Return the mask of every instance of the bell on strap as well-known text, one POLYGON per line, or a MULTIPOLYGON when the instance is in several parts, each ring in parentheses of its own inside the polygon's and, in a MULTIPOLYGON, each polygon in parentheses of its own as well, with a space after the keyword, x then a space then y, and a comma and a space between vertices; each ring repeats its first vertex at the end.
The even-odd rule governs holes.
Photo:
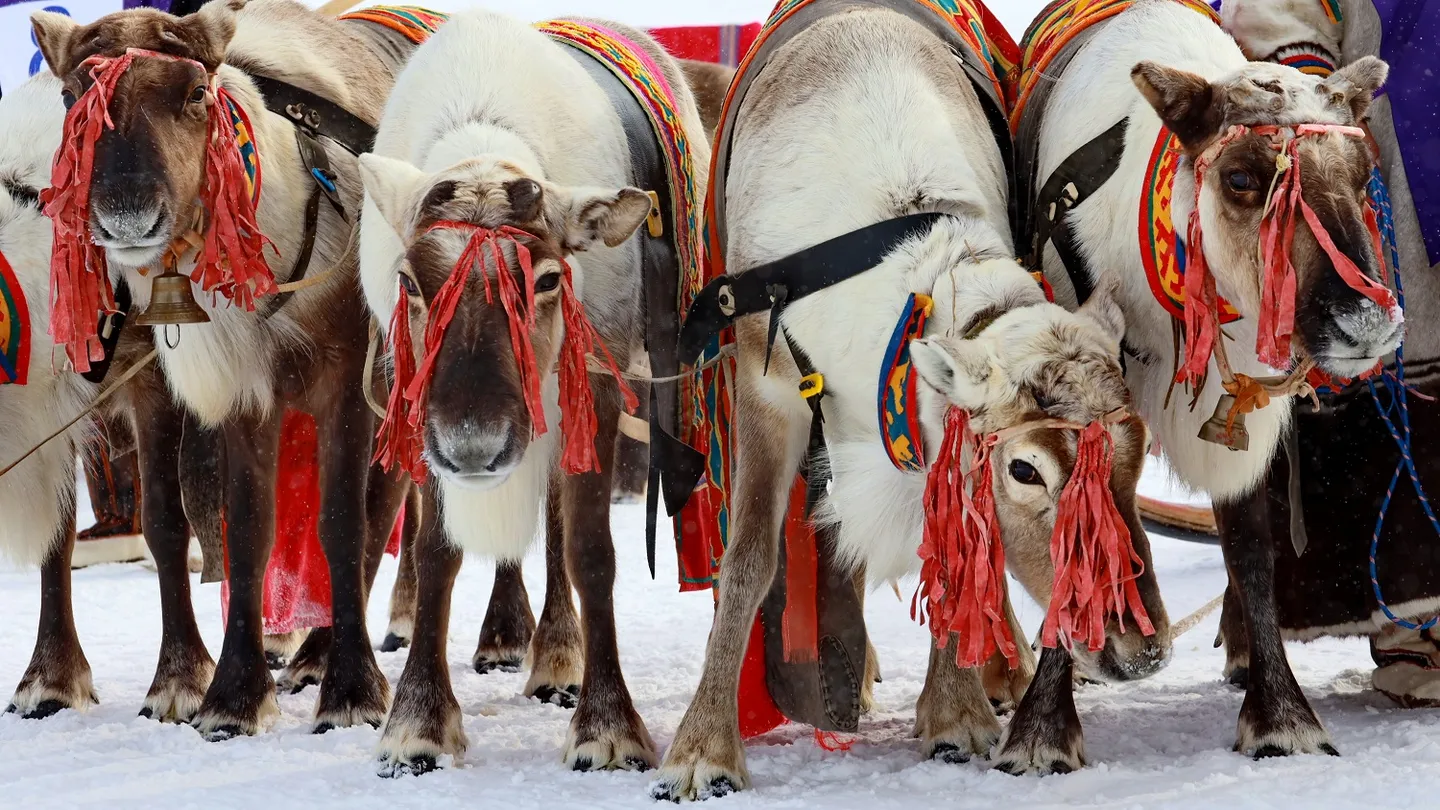
POLYGON ((1221 396, 1211 417, 1202 425, 1198 435, 1202 440, 1224 446, 1233 451, 1248 451, 1249 441, 1248 433, 1245 427, 1245 417, 1243 413, 1233 413, 1236 409, 1236 397, 1228 393, 1221 396))
POLYGON ((191 286, 191 279, 167 267, 165 272, 153 278, 150 303, 135 322, 142 326, 161 326, 206 323, 211 320, 206 312, 195 300, 191 286))

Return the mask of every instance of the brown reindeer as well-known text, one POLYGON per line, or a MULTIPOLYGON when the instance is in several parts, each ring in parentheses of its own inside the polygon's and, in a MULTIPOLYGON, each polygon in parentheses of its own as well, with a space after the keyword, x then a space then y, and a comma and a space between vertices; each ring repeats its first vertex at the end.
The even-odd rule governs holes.
POLYGON ((344 108, 361 122, 376 122, 392 80, 389 66, 354 29, 286 0, 222 0, 182 19, 144 8, 116 13, 84 26, 58 14, 35 14, 36 38, 51 69, 64 80, 67 103, 77 103, 92 87, 91 56, 118 60, 132 48, 162 55, 136 57, 114 83, 107 116, 115 123, 95 141, 88 227, 114 275, 128 282, 139 308, 149 304, 150 284, 143 274, 176 244, 178 270, 187 274, 199 257, 183 245, 192 221, 213 222, 222 212, 199 209, 215 90, 222 87, 249 120, 265 180, 255 219, 274 247, 264 254, 278 282, 309 276, 313 284, 287 299, 260 299, 254 312, 199 294, 212 322, 185 328, 176 346, 157 341, 168 387, 198 420, 223 432, 224 517, 232 599, 217 673, 193 722, 210 739, 258 732, 278 713, 261 637, 261 584, 275 529, 274 495, 281 414, 289 406, 314 414, 320 439, 321 500, 320 534, 331 571, 334 619, 333 641, 316 710, 315 729, 381 721, 388 702, 388 687, 376 664, 365 627, 365 546, 387 536, 407 486, 396 477, 370 473, 374 420, 359 386, 366 355, 368 317, 356 289, 353 253, 348 248, 360 197, 354 156, 336 140, 301 142, 291 118, 268 109, 257 77, 266 77, 265 92, 307 91, 344 108), (333 177, 337 199, 306 217, 319 188, 307 164, 322 161, 333 177))

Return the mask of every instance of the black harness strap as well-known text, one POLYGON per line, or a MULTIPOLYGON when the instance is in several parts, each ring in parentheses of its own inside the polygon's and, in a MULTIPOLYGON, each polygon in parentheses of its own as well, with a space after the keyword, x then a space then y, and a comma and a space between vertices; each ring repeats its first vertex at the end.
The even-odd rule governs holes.
POLYGON ((334 102, 298 87, 266 76, 251 74, 250 77, 263 97, 267 107, 317 134, 330 138, 355 155, 372 151, 377 128, 334 102))
MULTIPOLYGON (((669 377, 679 373, 679 356, 675 350, 680 329, 677 307, 680 272, 678 254, 672 241, 674 217, 666 161, 650 118, 630 87, 608 67, 579 46, 556 39, 605 92, 619 118, 628 144, 634 184, 652 194, 652 209, 645 228, 635 236, 641 253, 642 308, 645 318, 645 344, 653 377, 669 377)), ((705 472, 706 456, 675 437, 678 432, 677 382, 650 383, 648 397, 650 433, 646 520, 647 557, 653 579, 656 574, 656 546, 660 500, 663 496, 668 516, 678 513, 705 472)))
POLYGON ((1126 117, 1075 151, 1057 167, 1037 194, 1033 204, 1035 230, 1029 240, 1029 254, 1025 263, 1033 270, 1043 270, 1043 251, 1047 240, 1053 242, 1075 292, 1077 303, 1082 304, 1094 293, 1093 277, 1080 254, 1067 218, 1070 211, 1101 188, 1116 173, 1124 152, 1125 135, 1129 121, 1126 117))
POLYGON ((823 429, 824 422, 822 404, 824 393, 823 377, 812 364, 808 356, 786 331, 782 330, 788 347, 801 376, 799 390, 812 412, 806 451, 800 472, 806 481, 805 515, 809 518, 820 498, 824 494, 831 475, 823 429))
POLYGON ((904 216, 876 223, 834 238, 770 263, 755 267, 736 275, 727 275, 712 280, 696 297, 687 314, 680 333, 680 356, 685 363, 693 363, 713 337, 744 316, 765 311, 771 311, 770 338, 775 338, 780 313, 787 304, 871 270, 903 242, 928 230, 945 215, 931 212, 904 216))

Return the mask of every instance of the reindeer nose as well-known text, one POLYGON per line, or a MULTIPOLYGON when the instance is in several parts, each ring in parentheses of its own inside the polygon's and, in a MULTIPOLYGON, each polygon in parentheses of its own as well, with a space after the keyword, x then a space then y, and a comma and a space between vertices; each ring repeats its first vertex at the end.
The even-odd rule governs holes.
POLYGON ((1372 301, 1364 300, 1358 310, 1340 315, 1335 320, 1341 342, 1370 356, 1381 356, 1398 344, 1403 322, 1372 301))
POLYGON ((513 427, 507 424, 501 426, 463 424, 449 427, 439 427, 433 431, 431 453, 437 466, 443 470, 457 476, 485 476, 505 472, 518 460, 519 447, 513 427))
POLYGON ((96 206, 92 225, 96 238, 103 243, 126 245, 152 245, 162 238, 167 218, 163 207, 156 204, 139 206, 122 205, 118 206, 96 206))

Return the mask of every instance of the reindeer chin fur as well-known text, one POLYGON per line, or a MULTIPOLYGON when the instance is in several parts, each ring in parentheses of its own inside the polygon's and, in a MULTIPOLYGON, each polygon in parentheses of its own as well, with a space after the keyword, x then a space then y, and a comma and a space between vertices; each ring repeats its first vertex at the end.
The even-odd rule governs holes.
POLYGON ((550 471, 554 467, 560 431, 557 375, 549 374, 542 389, 549 430, 542 436, 531 440, 522 460, 502 484, 487 490, 478 490, 455 484, 439 477, 440 507, 450 543, 463 550, 500 560, 520 561, 531 546, 538 533, 541 512, 545 505, 550 471))

